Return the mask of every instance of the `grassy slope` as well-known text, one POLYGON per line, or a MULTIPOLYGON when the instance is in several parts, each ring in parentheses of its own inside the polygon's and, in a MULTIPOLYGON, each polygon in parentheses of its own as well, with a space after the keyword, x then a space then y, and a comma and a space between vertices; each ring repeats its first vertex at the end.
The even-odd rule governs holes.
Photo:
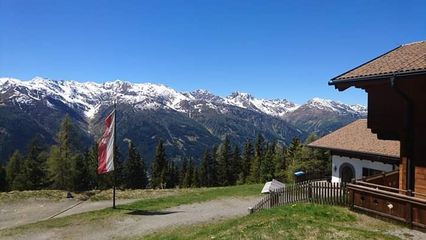
POLYGON ((186 189, 179 190, 177 194, 167 196, 144 199, 130 204, 117 206, 115 210, 111 208, 78 214, 56 219, 47 220, 10 229, 0 230, 0 236, 12 236, 21 232, 36 230, 37 231, 43 231, 43 229, 59 228, 69 226, 77 226, 83 224, 96 224, 106 219, 116 218, 118 219, 133 211, 153 211, 180 205, 206 201, 228 197, 243 197, 259 195, 262 185, 258 184, 252 185, 243 185, 227 187, 208 188, 186 189))
POLYGON ((380 232, 389 229, 394 226, 375 219, 368 218, 359 219, 359 217, 345 208, 322 205, 304 204, 294 204, 263 211, 240 218, 228 220, 207 224, 182 227, 164 231, 140 238, 153 240, 204 239, 340 239, 399 239, 395 237, 380 232))
MULTIPOLYGON (((45 200, 58 201, 62 200, 67 196, 67 191, 59 190, 27 190, 21 191, 0 192, 0 203, 10 203, 33 199, 45 200)), ((161 190, 145 189, 138 189, 134 190, 116 190, 116 199, 142 199, 158 197, 176 194, 183 191, 178 189, 165 189, 161 190)), ((73 197, 77 199, 84 200, 90 198, 91 201, 111 200, 112 192, 112 188, 107 190, 95 190, 77 193, 72 193, 73 197)))

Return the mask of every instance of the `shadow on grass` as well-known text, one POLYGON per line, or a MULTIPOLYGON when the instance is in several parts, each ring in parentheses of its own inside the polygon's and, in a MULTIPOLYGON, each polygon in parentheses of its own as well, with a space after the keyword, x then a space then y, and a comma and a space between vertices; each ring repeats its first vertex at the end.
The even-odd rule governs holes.
POLYGON ((139 210, 136 210, 132 211, 125 214, 134 215, 142 215, 146 216, 161 215, 167 215, 177 213, 183 211, 151 211, 139 210))
POLYGON ((130 211, 124 214, 133 215, 142 215, 146 216, 161 215, 167 215, 181 212, 183 211, 157 211, 141 210, 133 208, 118 207, 118 209, 123 210, 125 210, 130 211))

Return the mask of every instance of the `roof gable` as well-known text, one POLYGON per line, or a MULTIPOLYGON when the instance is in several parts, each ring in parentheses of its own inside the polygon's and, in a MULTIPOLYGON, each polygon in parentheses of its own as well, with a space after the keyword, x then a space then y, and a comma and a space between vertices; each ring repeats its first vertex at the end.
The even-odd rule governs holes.
POLYGON ((393 75, 422 72, 426 73, 426 41, 421 41, 408 44, 402 45, 376 58, 342 74, 330 80, 330 84, 333 84, 341 82, 360 80, 374 78, 380 78, 393 75))

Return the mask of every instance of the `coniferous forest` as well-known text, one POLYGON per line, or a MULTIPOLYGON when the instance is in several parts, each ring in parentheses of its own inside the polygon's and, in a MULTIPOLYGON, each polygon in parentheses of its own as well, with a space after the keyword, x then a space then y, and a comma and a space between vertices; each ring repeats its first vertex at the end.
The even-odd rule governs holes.
POLYGON ((283 146, 273 141, 269 142, 259 133, 255 139, 247 139, 242 146, 232 143, 227 136, 220 144, 205 149, 202 159, 194 159, 190 156, 183 157, 178 163, 167 158, 165 142, 159 140, 154 152, 151 166, 147 166, 133 142, 128 139, 128 155, 124 156, 115 148, 115 171, 102 175, 97 175, 97 146, 94 145, 86 149, 79 144, 77 133, 69 117, 64 117, 56 136, 56 144, 47 148, 40 145, 39 139, 33 139, 26 153, 15 151, 5 166, 0 166, 0 191, 23 190, 56 189, 79 192, 95 189, 106 189, 112 187, 114 175, 116 179, 116 186, 121 189, 135 189, 152 188, 156 189, 224 186, 251 183, 261 183, 275 179, 284 182, 292 182, 295 171, 315 172, 330 169, 330 162, 328 152, 310 148, 305 145, 317 139, 312 133, 303 143, 295 137, 288 146, 283 146))

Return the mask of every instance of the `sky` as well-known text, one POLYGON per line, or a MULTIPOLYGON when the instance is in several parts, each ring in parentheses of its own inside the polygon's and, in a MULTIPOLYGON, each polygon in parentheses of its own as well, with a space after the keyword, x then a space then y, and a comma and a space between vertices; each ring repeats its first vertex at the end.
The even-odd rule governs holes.
POLYGON ((205 89, 223 97, 234 91, 247 92, 259 98, 285 98, 300 104, 314 97, 328 98, 351 104, 367 104, 367 94, 361 89, 349 89, 341 93, 327 84, 330 79, 402 44, 426 39, 426 2, 401 0, 308 1, 298 0, 289 1, 209 0, 200 1, 178 0, 101 1, 11 0, 0 0, 0 77, 12 77, 25 80, 38 76, 59 80, 93 81, 100 83, 117 79, 135 82, 161 83, 180 91, 189 91, 197 89, 205 89))

